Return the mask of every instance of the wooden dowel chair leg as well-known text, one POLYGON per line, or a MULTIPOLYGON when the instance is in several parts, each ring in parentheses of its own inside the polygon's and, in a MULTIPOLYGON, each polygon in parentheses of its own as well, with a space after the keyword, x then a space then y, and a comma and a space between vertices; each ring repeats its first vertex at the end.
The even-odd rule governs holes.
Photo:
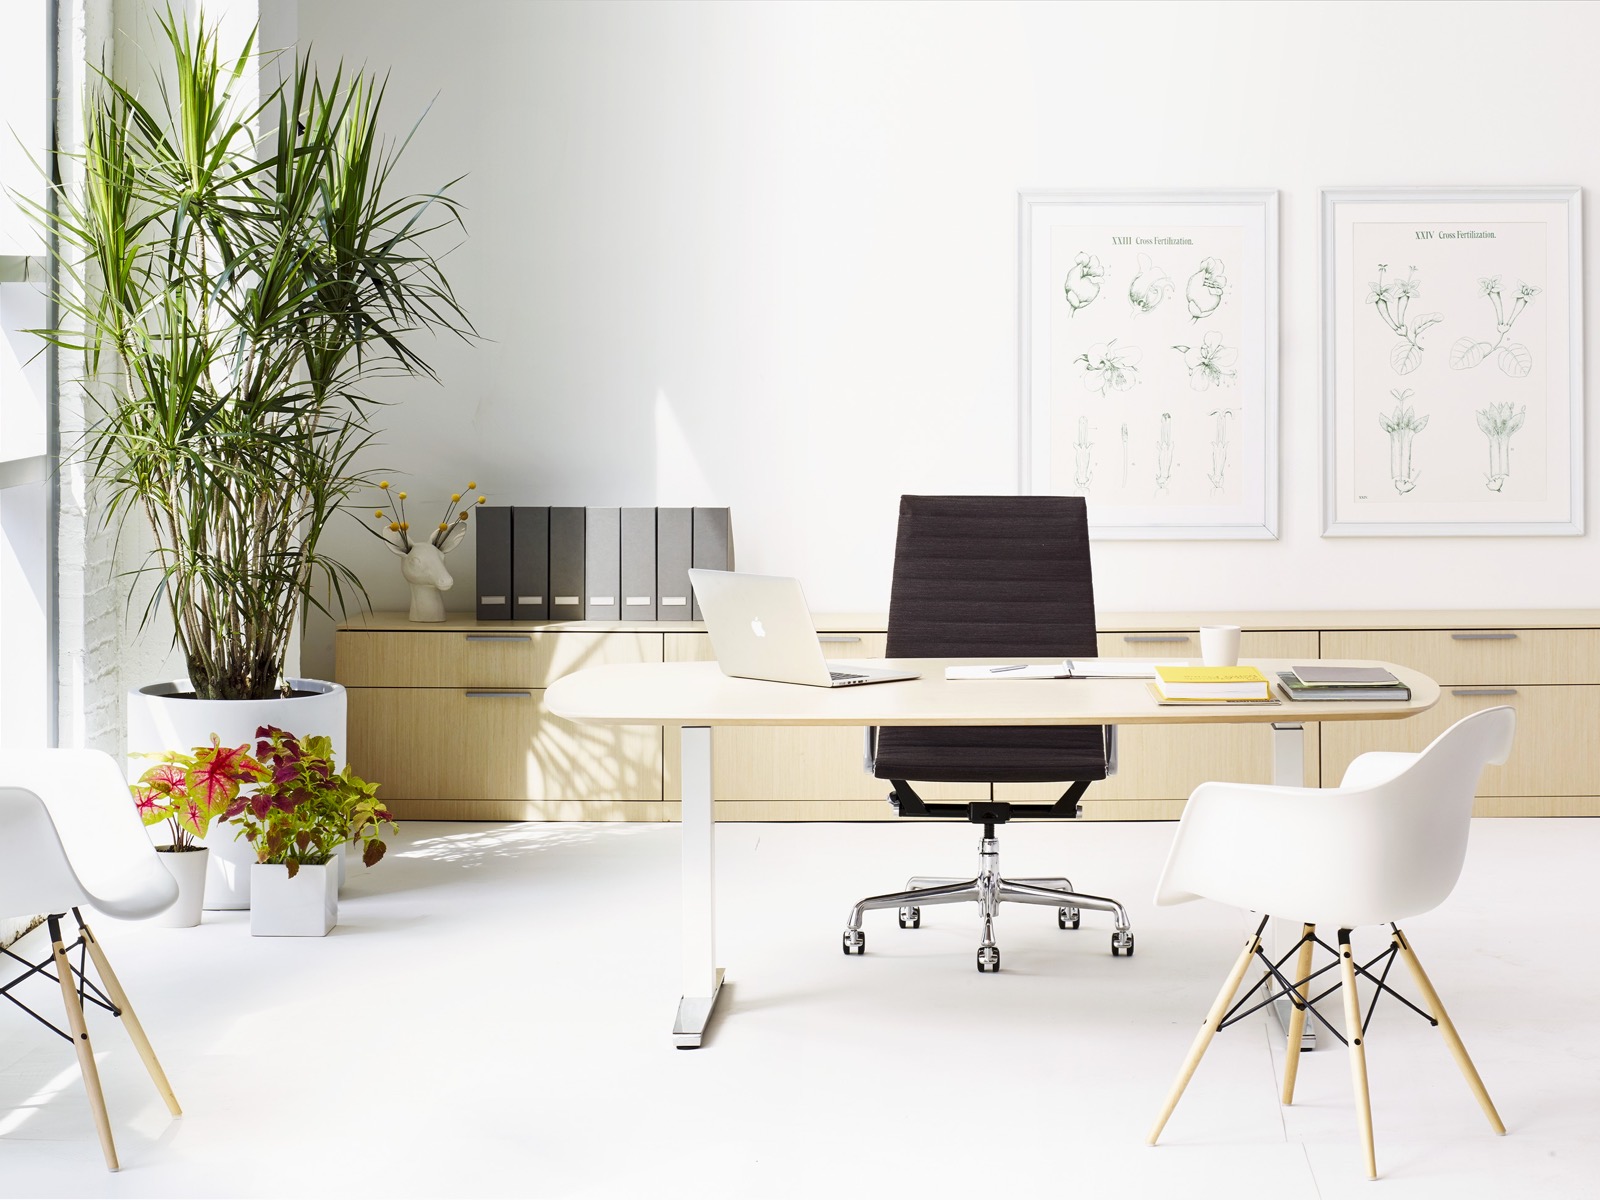
POLYGON ((1293 978, 1299 986, 1295 990, 1302 1004, 1293 1008, 1289 1023, 1282 1095, 1282 1104, 1289 1105, 1293 1103, 1302 1040, 1306 1019, 1304 1003, 1308 999, 1310 966, 1315 942, 1311 941, 1315 928, 1313 924, 1303 924, 1302 941, 1293 978))
POLYGON ((1369 1180, 1377 1178, 1374 1140, 1366 1065, 1360 1001, 1356 983, 1357 978, 1351 945, 1350 929, 1340 929, 1339 934, 1339 952, 1343 981, 1343 998, 1345 1014, 1345 1030, 1348 1046, 1358 1122, 1369 1180))
POLYGON ((173 1116, 181 1116, 182 1112, 173 1090, 137 1017, 122 987, 97 940, 87 925, 83 925, 80 918, 80 928, 90 956, 112 1002, 120 1011, 122 1021, 153 1082, 173 1116))
POLYGON ((119 1166, 100 1081, 87 1029, 83 1010, 74 981, 73 972, 62 945, 59 918, 52 916, 49 920, 52 943, 52 952, 62 993, 68 1024, 107 1168, 117 1172, 119 1166))
POLYGON ((1404 934, 1395 928, 1393 939, 1415 982, 1422 993, 1455 1061, 1495 1132, 1504 1136, 1506 1129, 1482 1081, 1440 999, 1404 934))
POLYGON ((1163 1108, 1148 1137, 1148 1144, 1155 1145, 1229 1008, 1260 944, 1261 933, 1266 923, 1264 919, 1247 943, 1226 980, 1189 1052, 1163 1108))

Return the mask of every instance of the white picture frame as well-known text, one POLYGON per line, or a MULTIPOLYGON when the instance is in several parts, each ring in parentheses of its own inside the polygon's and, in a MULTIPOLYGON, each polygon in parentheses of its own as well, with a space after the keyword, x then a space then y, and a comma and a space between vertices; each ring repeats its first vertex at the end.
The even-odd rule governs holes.
POLYGON ((1574 536, 1584 531, 1581 188, 1563 187, 1328 188, 1321 192, 1323 536, 1574 536))
POLYGON ((1278 191, 1261 190, 1020 191, 1018 216, 1019 490, 1025 494, 1085 495, 1092 537, 1103 539, 1273 539, 1278 535, 1278 191))

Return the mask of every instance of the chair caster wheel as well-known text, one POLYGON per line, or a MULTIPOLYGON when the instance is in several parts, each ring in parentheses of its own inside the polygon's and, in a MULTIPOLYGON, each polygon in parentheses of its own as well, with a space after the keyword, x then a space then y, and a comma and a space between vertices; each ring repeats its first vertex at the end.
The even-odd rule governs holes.
POLYGON ((1111 952, 1114 957, 1119 956, 1133 957, 1134 951, 1134 937, 1131 932, 1117 931, 1112 934, 1111 943, 1111 952))
POLYGON ((848 956, 852 954, 859 955, 864 955, 865 940, 864 931, 848 929, 843 932, 842 943, 843 953, 848 956))
POLYGON ((899 909, 899 926, 903 929, 914 929, 920 927, 920 907, 914 906, 904 906, 899 909))
POLYGON ((1058 911, 1058 925, 1060 929, 1079 929, 1081 922, 1081 911, 1075 907, 1060 907, 1058 911))
POLYGON ((1000 954, 997 946, 982 946, 978 949, 976 958, 978 972, 998 973, 1000 966, 1000 954))

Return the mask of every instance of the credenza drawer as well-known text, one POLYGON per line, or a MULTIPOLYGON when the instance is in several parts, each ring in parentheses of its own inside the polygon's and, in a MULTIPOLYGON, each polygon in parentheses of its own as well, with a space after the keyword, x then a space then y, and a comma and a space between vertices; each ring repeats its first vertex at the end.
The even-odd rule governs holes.
POLYGON ((1331 659, 1365 659, 1402 664, 1427 674, 1442 685, 1507 685, 1595 683, 1600 677, 1600 630, 1486 629, 1330 631, 1322 635, 1322 656, 1331 659))
POLYGON ((661 801, 662 733, 660 727, 578 725, 547 714, 542 689, 350 688, 348 692, 349 759, 358 776, 380 783, 380 797, 407 800, 532 800, 578 798, 599 801, 661 801))
POLYGON ((1507 704, 1518 711, 1512 755, 1504 767, 1489 766, 1484 770, 1477 792, 1479 796, 1589 796, 1600 794, 1600 759, 1588 751, 1595 730, 1600 724, 1600 686, 1445 687, 1439 703, 1430 711, 1402 721, 1343 721, 1322 723, 1322 776, 1324 786, 1337 786, 1348 764, 1360 753, 1375 750, 1419 751, 1455 722, 1477 710, 1507 704))
MULTIPOLYGON (((1179 661, 1200 658, 1199 637, 1197 631, 1175 631, 1102 632, 1096 637, 1100 657, 1125 657, 1163 661, 1179 661)), ((1317 658, 1317 633, 1309 631, 1258 631, 1244 630, 1240 639, 1241 658, 1305 658, 1308 662, 1317 658)))
POLYGON ((619 663, 660 662, 662 657, 661 633, 554 631, 461 632, 457 631, 340 631, 336 636, 336 676, 346 687, 543 688, 566 673, 591 666, 619 663))

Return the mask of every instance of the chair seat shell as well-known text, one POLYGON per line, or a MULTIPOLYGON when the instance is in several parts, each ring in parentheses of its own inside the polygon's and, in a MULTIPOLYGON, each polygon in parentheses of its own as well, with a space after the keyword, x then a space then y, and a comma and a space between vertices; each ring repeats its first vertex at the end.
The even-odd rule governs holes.
POLYGON ((0 914, 12 916, 65 912, 85 903, 117 919, 141 919, 157 915, 177 900, 177 882, 161 862, 136 811, 126 782, 114 759, 103 752, 78 748, 0 751, 0 914))

